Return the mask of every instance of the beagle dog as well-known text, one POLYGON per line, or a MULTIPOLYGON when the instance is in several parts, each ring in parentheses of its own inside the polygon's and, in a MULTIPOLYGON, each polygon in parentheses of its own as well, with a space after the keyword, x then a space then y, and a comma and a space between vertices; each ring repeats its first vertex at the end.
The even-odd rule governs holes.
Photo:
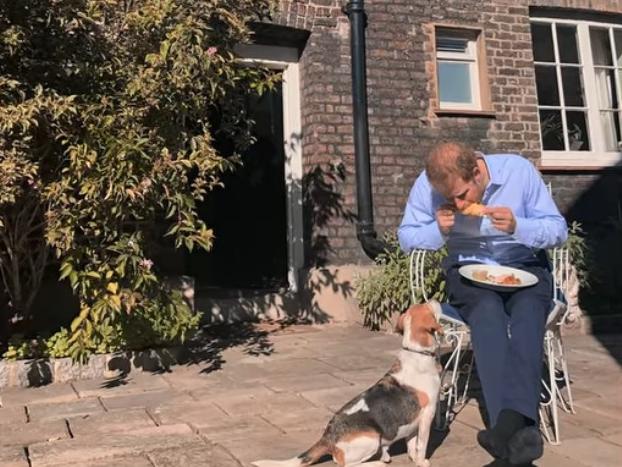
POLYGON ((403 333, 402 347, 397 360, 383 378, 342 407, 329 422, 320 440, 302 454, 286 461, 262 460, 251 463, 257 467, 301 467, 310 465, 329 453, 340 467, 379 467, 390 461, 389 448, 395 441, 405 438, 407 442, 408 454, 417 467, 429 467, 429 461, 425 458, 431 425, 434 418, 440 386, 440 366, 437 362, 437 346, 436 334, 443 334, 439 320, 441 309, 439 302, 433 301, 412 306, 399 317, 396 329, 403 333), (382 454, 379 461, 366 462, 378 453, 382 454))

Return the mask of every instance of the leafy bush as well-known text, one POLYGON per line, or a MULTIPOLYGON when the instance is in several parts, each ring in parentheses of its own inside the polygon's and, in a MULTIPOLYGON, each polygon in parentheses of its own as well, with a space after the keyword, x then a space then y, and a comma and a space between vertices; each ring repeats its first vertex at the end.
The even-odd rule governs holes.
MULTIPOLYGON (((364 325, 374 330, 378 330, 388 323, 396 312, 401 312, 411 305, 412 301, 409 279, 410 257, 401 250, 395 236, 387 236, 386 241, 390 247, 386 252, 378 256, 376 260, 376 267, 369 275, 358 278, 355 285, 358 303, 364 319, 364 325)), ((574 222, 570 225, 568 239, 565 245, 569 248, 569 253, 572 263, 576 268, 582 286, 586 288, 589 283, 590 256, 583 230, 578 222, 574 222)), ((425 270, 424 285, 429 299, 435 299, 442 302, 446 300, 445 279, 441 264, 447 253, 445 246, 442 250, 426 252, 424 272, 425 270)), ((416 292, 416 303, 420 303, 424 300, 420 290, 416 292)))
POLYGON ((130 2, 118 0, 25 0, 18 2, 0 2, 0 185, 0 271, 9 301, 10 322, 29 321, 32 303, 51 252, 60 266, 60 278, 68 280, 81 306, 70 328, 53 338, 47 351, 84 358, 89 352, 120 347, 131 341, 135 344, 183 339, 198 324, 198 317, 162 282, 152 260, 154 233, 162 226, 177 248, 211 248, 214 232, 199 218, 196 205, 221 183, 219 175, 238 166, 240 152, 252 143, 251 122, 245 111, 247 97, 269 88, 280 78, 266 69, 245 66, 237 61, 232 47, 251 40, 248 22, 264 17, 274 5, 274 0, 138 0, 130 2), (232 157, 217 153, 213 143, 214 135, 223 135, 235 143, 232 157))
MULTIPOLYGON (((388 323, 396 312, 403 312, 412 302, 409 280, 409 271, 410 257, 401 250, 395 236, 386 235, 385 239, 390 248, 376 258, 377 267, 367 276, 358 277, 355 285, 358 304, 363 314, 364 325, 374 330, 378 330, 388 323)), ((443 258, 446 254, 446 250, 442 249, 437 252, 428 252, 425 259, 426 265, 425 288, 429 299, 434 298, 442 302, 445 298, 445 282, 442 270, 440 266, 443 258)), ((415 298, 418 303, 424 301, 420 291, 415 298)))
POLYGON ((568 232, 568 239, 565 245, 568 249, 571 263, 576 269, 578 278, 582 287, 588 289, 593 278, 593 261, 591 253, 587 243, 586 235, 580 223, 573 221, 569 227, 568 232))

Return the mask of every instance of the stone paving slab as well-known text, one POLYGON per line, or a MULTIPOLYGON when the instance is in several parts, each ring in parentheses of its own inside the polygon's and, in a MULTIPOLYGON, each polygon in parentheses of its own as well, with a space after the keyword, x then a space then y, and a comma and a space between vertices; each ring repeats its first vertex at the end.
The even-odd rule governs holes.
POLYGON ((9 425, 19 423, 24 423, 27 421, 26 410, 25 406, 13 406, 7 407, 0 408, 0 425, 9 425))
POLYGON ((144 408, 116 411, 70 418, 67 421, 72 434, 75 437, 85 436, 96 433, 110 433, 125 432, 137 430, 144 428, 152 427, 156 424, 144 408))
POLYGON ((274 393, 265 395, 249 395, 229 397, 224 396, 212 399, 211 402, 228 414, 233 416, 240 415, 252 415, 266 413, 273 411, 295 411, 313 407, 313 404, 306 399, 296 394, 285 393, 281 394, 274 393))
MULTIPOLYGON (((261 432, 257 432, 254 436, 245 439, 229 440, 224 440, 220 443, 232 453, 241 463, 245 467, 250 467, 252 461, 263 459, 270 459, 283 460, 291 458, 298 455, 303 452, 313 444, 317 439, 313 436, 309 434, 301 433, 294 435, 285 435, 287 434, 274 435, 270 433, 265 434, 261 432)), ((336 465, 329 463, 319 465, 325 466, 336 465)))
MULTIPOLYGON (((48 386, 34 390, 12 389, 0 392, 0 467, 29 467, 23 446, 7 446, 12 443, 27 445, 32 467, 47 466, 90 467, 166 467, 176 465, 215 467, 239 467, 259 458, 283 459, 300 454, 318 439, 332 413, 384 375, 399 348, 399 336, 368 332, 358 326, 296 327, 295 331, 263 335, 259 342, 234 346, 190 365, 173 367, 165 374, 129 375, 128 379, 86 381, 48 386), (49 427, 51 434, 64 425, 66 438, 42 443, 36 428, 49 427)), ((562 446, 545 446, 545 456, 533 464, 540 467, 618 467, 622 458, 622 399, 620 395, 622 348, 620 337, 572 336, 565 339, 577 412, 573 415, 560 411, 562 446)), ((492 460, 476 443, 476 432, 484 426, 478 401, 472 398, 446 432, 433 432, 429 449, 433 467, 474 467, 487 465, 492 460)), ((413 466, 406 453, 405 442, 391 447, 394 467, 413 466)), ((319 465, 335 465, 329 461, 319 465)))
POLYGON ((192 402, 148 409, 149 412, 158 424, 170 424, 187 423, 193 426, 205 424, 206 420, 211 421, 227 420, 230 417, 222 410, 210 402, 200 401, 198 402, 192 402))
POLYGON ((266 379, 263 384, 270 389, 278 393, 285 392, 292 392, 296 393, 304 391, 351 386, 352 384, 344 380, 327 373, 320 373, 316 374, 298 375, 293 376, 285 375, 266 379))
POLYGON ((53 421, 36 422, 6 425, 0 425, 0 438, 2 446, 17 446, 22 447, 39 442, 50 441, 54 441, 69 438, 69 434, 65 420, 55 420, 53 421))
POLYGON ((77 438, 50 443, 38 443, 30 446, 29 450, 32 467, 58 467, 73 463, 86 465, 90 462, 110 458, 140 455, 149 451, 171 449, 198 442, 197 437, 187 425, 168 425, 159 427, 152 427, 125 433, 118 433, 89 435, 77 438))
POLYGON ((296 411, 272 411, 262 415, 262 418, 285 433, 293 434, 299 431, 303 431, 315 434, 319 438, 333 415, 329 409, 312 407, 296 411))
POLYGON ((215 445, 201 445, 188 448, 180 448, 157 452, 149 454, 149 458, 155 467, 176 467, 180 466, 187 467, 240 467, 243 465, 236 459, 225 449, 221 446, 215 445))
POLYGON ((582 463, 590 467, 612 467, 620 465, 622 458, 622 451, 619 446, 607 442, 598 438, 586 438, 582 439, 573 439, 572 442, 565 443, 560 446, 551 446, 550 451, 582 463))
POLYGON ((315 359, 303 359, 281 360, 271 362, 240 364, 232 367, 228 373, 232 379, 249 383, 259 380, 264 380, 271 377, 287 375, 299 375, 323 373, 329 373, 336 368, 333 366, 315 359))
POLYGON ((107 410, 123 410, 140 407, 148 407, 152 408, 180 403, 185 403, 194 400, 189 394, 171 390, 164 391, 150 391, 142 393, 133 393, 126 395, 118 395, 114 397, 101 397, 101 401, 107 410))
POLYGON ((53 384, 51 385, 35 388, 25 388, 13 387, 6 389, 2 392, 2 403, 4 407, 30 405, 52 403, 61 403, 75 401, 79 399, 71 384, 53 384))
POLYGON ((388 370, 395 357, 381 353, 382 356, 374 356, 358 353, 360 354, 341 355, 329 357, 320 357, 318 360, 344 371, 359 370, 383 368, 384 366, 388 370))
POLYGON ((31 421, 42 421, 68 418, 105 412, 98 398, 91 398, 89 399, 82 399, 70 402, 60 403, 56 403, 36 404, 28 407, 28 413, 31 421))
POLYGON ((301 396, 309 401, 316 406, 321 407, 325 407, 334 412, 338 410, 368 387, 367 385, 353 385, 344 387, 336 388, 323 389, 311 391, 305 391, 300 393, 301 396))
POLYGON ((3 467, 29 467, 29 465, 24 449, 20 447, 0 447, 0 465, 3 467))
POLYGON ((121 379, 117 378, 75 381, 72 385, 79 397, 82 398, 102 396, 110 397, 116 394, 126 395, 151 391, 159 391, 170 390, 171 386, 168 383, 161 375, 138 374, 130 376, 126 379, 121 379))
POLYGON ((222 442, 220 443, 239 441, 249 441, 259 437, 265 441, 271 437, 273 438, 281 436, 283 432, 260 416, 239 416, 223 419, 211 420, 207 419, 201 424, 197 425, 198 433, 204 438, 212 442, 222 442))
POLYGON ((232 399, 243 396, 250 396, 271 395, 276 393, 268 388, 260 384, 234 384, 227 390, 225 386, 214 388, 215 387, 200 388, 196 390, 190 391, 190 395, 197 401, 209 402, 214 400, 230 398, 232 399))
POLYGON ((90 460, 86 463, 82 462, 78 463, 65 464, 65 467, 153 467, 153 463, 145 456, 131 456, 129 457, 125 457, 110 459, 94 460, 90 460))
POLYGON ((612 435, 603 437, 603 440, 609 443, 615 444, 619 446, 622 446, 622 432, 612 435))

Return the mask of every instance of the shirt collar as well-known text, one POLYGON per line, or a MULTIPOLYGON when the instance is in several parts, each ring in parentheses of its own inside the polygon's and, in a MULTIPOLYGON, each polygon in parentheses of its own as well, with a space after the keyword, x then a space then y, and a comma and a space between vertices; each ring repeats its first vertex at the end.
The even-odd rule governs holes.
POLYGON ((485 162, 488 170, 489 180, 489 186, 501 186, 506 182, 507 178, 507 173, 504 173, 501 166, 497 162, 494 156, 487 155, 480 153, 479 154, 485 162))

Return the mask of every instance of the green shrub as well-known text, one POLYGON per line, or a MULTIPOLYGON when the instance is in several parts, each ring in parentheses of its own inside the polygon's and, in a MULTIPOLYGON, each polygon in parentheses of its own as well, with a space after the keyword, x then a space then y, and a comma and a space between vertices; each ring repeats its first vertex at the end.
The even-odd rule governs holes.
MULTIPOLYGON (((388 323, 396 312, 402 312, 412 304, 411 292, 409 282, 409 267, 410 257, 401 250, 395 236, 386 236, 385 239, 390 248, 376 258, 376 267, 369 275, 358 277, 355 284, 357 300, 363 315, 364 325, 374 330, 378 330, 388 323)), ((443 258, 446 254, 446 249, 435 252, 428 252, 425 259, 426 265, 425 288, 429 299, 433 298, 443 302, 445 298, 445 281, 440 265, 443 258)), ((416 302, 422 302, 423 298, 420 292, 416 296, 416 302)))

